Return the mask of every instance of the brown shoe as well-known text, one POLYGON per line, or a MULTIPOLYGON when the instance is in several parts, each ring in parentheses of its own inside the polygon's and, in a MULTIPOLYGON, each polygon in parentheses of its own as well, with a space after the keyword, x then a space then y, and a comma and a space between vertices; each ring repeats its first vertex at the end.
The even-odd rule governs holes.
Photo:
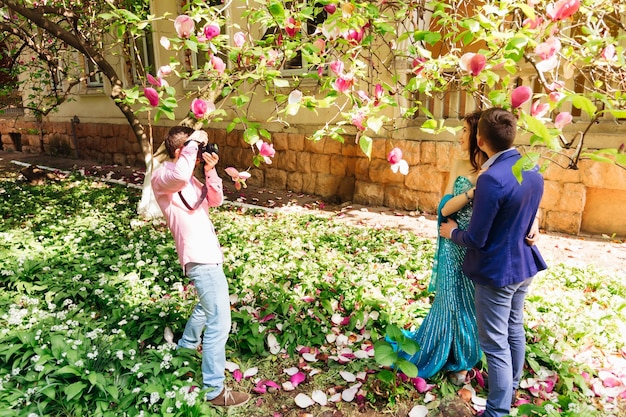
POLYGON ((215 406, 226 407, 235 407, 243 405, 249 401, 250 395, 246 393, 231 390, 225 387, 220 394, 215 398, 211 400, 208 400, 208 402, 215 406))

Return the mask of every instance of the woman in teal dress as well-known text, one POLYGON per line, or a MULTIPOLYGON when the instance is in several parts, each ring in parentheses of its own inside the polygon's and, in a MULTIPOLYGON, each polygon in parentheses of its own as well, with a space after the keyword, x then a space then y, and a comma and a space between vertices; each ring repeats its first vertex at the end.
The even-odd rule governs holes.
MULTIPOLYGON (((405 335, 416 341, 420 348, 413 356, 399 351, 401 356, 415 364, 418 369, 418 376, 426 379, 431 377, 440 371, 452 372, 456 383, 462 382, 465 378, 465 373, 480 361, 482 354, 478 341, 474 302, 474 283, 461 271, 466 249, 445 238, 438 238, 437 247, 429 290, 434 291, 435 295, 432 306, 419 328, 413 332, 405 332, 405 335)), ((476 134, 480 110, 465 116, 462 134, 460 136, 460 147, 465 157, 456 161, 451 171, 445 194, 439 205, 437 231, 441 222, 450 217, 457 221, 460 229, 467 229, 472 212, 472 198, 475 190, 474 186, 481 166, 488 157, 478 148, 476 134)))

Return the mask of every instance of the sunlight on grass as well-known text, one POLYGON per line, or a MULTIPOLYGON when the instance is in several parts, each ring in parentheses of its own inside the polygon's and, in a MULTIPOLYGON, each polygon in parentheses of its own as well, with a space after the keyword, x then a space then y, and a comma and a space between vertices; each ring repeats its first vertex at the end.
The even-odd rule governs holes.
MULTIPOLYGON (((0 231, 0 416, 199 416, 214 413, 202 400, 199 353, 191 351, 176 351, 163 339, 166 326, 178 337, 197 298, 182 273, 169 232, 162 222, 144 222, 136 218, 137 191, 119 186, 111 186, 77 177, 57 183, 37 187, 9 181, 0 182, 2 224, 0 231)), ((251 406, 228 415, 297 416, 298 408, 294 402, 299 392, 320 399, 319 389, 330 401, 322 409, 341 409, 344 415, 374 408, 384 412, 423 403, 427 397, 408 383, 400 383, 393 392, 376 377, 378 366, 373 358, 373 344, 385 334, 386 325, 417 326, 430 307, 431 295, 426 292, 434 248, 433 242, 404 231, 348 226, 332 219, 308 215, 287 215, 227 207, 211 213, 223 248, 231 295, 233 329, 227 348, 228 359, 244 371, 255 370, 250 378, 228 371, 227 384, 251 391, 269 380, 280 386, 256 397, 251 406), (287 371, 294 368, 303 376, 295 380, 287 371)), ((625 276, 607 276, 593 270, 554 266, 536 278, 527 302, 528 346, 526 380, 530 402, 513 412, 537 415, 598 416, 618 415, 616 397, 624 396, 625 276), (554 389, 547 389, 545 381, 557 374, 554 389)), ((443 395, 457 395, 446 380, 437 375, 427 405, 432 408, 443 395)))

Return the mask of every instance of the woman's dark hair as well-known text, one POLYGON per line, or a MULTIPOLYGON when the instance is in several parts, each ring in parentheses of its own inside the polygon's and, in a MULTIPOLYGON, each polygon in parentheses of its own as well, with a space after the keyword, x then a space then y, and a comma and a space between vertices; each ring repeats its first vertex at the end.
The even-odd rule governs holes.
POLYGON ((476 110, 465 115, 463 119, 468 125, 470 130, 469 135, 469 160, 474 172, 478 171, 483 162, 488 159, 486 154, 478 147, 477 140, 478 123, 482 113, 482 110, 476 110))
POLYGON ((488 144, 492 151, 497 152, 503 151, 509 149, 513 144, 516 136, 517 122, 516 116, 504 109, 500 108, 491 108, 483 111, 479 120, 478 126, 482 140, 488 144))
POLYGON ((165 146, 168 154, 170 158, 175 158, 175 151, 181 147, 188 139, 194 131, 192 128, 184 126, 173 126, 169 131, 165 139, 165 146))

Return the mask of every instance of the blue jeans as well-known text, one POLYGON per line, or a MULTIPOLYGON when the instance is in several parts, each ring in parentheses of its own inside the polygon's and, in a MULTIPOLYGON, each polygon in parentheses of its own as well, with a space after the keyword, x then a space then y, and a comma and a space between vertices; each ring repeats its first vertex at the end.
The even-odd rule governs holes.
POLYGON ((211 389, 206 398, 210 400, 218 396, 224 387, 226 357, 225 356, 225 347, 231 327, 230 303, 229 299, 228 284, 221 264, 198 264, 190 263, 186 265, 186 274, 193 282, 199 298, 199 303, 195 306, 187 323, 182 337, 178 342, 178 347, 195 349, 200 345, 202 330, 204 329, 202 357, 202 366, 203 388, 211 389))
POLYGON ((512 395, 514 390, 518 387, 522 374, 525 357, 525 336, 523 324, 523 318, 524 300, 533 277, 522 282, 498 288, 475 284, 475 302, 479 341, 480 345, 486 356, 488 368, 488 394, 487 405, 484 417, 501 417, 509 414, 512 395))

